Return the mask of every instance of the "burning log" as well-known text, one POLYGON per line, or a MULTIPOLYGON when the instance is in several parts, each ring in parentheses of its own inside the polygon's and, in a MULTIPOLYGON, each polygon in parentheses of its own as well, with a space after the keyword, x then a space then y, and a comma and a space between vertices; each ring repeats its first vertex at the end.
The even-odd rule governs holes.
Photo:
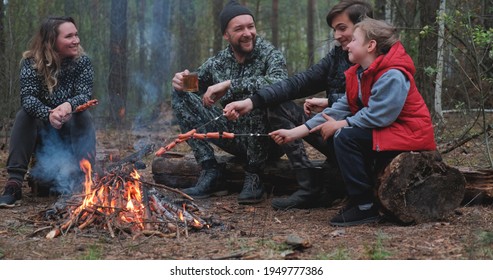
MULTIPOLYGON (((108 173, 104 176, 93 181, 91 166, 88 161, 83 160, 80 165, 85 174, 84 195, 73 195, 67 199, 63 213, 55 216, 61 216, 60 222, 47 234, 46 238, 54 238, 69 231, 74 228, 81 230, 92 226, 107 230, 112 237, 122 231, 137 235, 143 234, 147 235, 152 232, 157 236, 168 236, 182 230, 188 233, 188 227, 198 230, 209 226, 207 222, 191 211, 199 209, 196 205, 187 206, 187 200, 182 199, 175 202, 169 199, 169 195, 165 195, 154 189, 147 188, 140 180, 140 176, 135 169, 128 175, 125 170, 118 170, 108 173), (177 225, 169 228, 168 224, 177 225)), ((171 192, 175 197, 177 192, 171 192)))
POLYGON ((134 165, 139 162, 145 157, 149 155, 153 152, 154 148, 154 144, 149 144, 144 147, 140 150, 110 165, 106 168, 108 172, 111 172, 121 168, 126 165, 132 164, 134 165))

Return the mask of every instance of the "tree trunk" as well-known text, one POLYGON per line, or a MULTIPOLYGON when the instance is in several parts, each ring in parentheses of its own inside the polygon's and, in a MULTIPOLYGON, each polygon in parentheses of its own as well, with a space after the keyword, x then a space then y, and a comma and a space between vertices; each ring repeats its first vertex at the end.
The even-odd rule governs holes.
POLYGON ((221 33, 219 17, 219 15, 223 7, 223 0, 214 0, 213 3, 212 11, 213 25, 213 30, 215 30, 214 34, 213 45, 213 53, 215 54, 219 52, 222 48, 223 36, 221 33))
POLYGON ((120 124, 124 123, 126 106, 126 99, 128 86, 127 61, 127 0, 112 0, 111 5, 110 28, 110 54, 109 63, 110 67, 109 72, 108 86, 111 108, 111 116, 114 124, 120 124))
MULTIPOLYGON (((142 77, 146 77, 148 73, 146 73, 147 59, 147 53, 145 33, 146 33, 146 22, 145 17, 146 5, 146 1, 136 0, 137 12, 137 32, 139 40, 138 48, 139 60, 138 69, 138 73, 142 73, 142 77)), ((137 93, 136 98, 136 104, 137 108, 142 108, 143 104, 143 95, 137 93)))
POLYGON ((271 41, 273 45, 277 48, 278 48, 279 44, 279 33, 278 16, 278 12, 279 12, 278 8, 279 4, 279 0, 273 0, 272 3, 272 7, 271 24, 272 36, 271 41))
MULTIPOLYGON (((417 86, 430 109, 435 107, 431 106, 434 102, 433 93, 434 95, 434 82, 433 78, 425 73, 425 69, 429 67, 434 67, 436 63, 431 63, 436 61, 437 53, 437 40, 436 31, 431 31, 425 36, 420 38, 419 42, 417 63, 416 68, 416 76, 415 78, 417 86)), ((439 1, 418 0, 420 15, 420 27, 428 26, 432 29, 435 25, 436 17, 436 12, 439 7, 439 1)))
POLYGON ((307 64, 308 62, 308 67, 312 66, 314 63, 315 48, 314 47, 314 30, 315 6, 316 0, 310 0, 308 1, 307 14, 307 43, 308 59, 307 64))
MULTIPOLYGON (((170 94, 171 90, 167 88, 171 83, 170 64, 171 42, 170 17, 171 11, 170 1, 155 1, 153 4, 153 24, 151 28, 151 44, 150 49, 151 51, 150 78, 152 86, 157 89, 157 99, 156 104, 161 104, 164 100, 165 94, 170 94)), ((160 106, 156 106, 157 110, 160 106)))
POLYGON ((199 50, 198 49, 197 38, 196 31, 197 33, 195 13, 193 5, 187 1, 180 1, 178 6, 180 15, 178 18, 178 27, 179 31, 178 34, 180 50, 179 52, 178 63, 182 70, 189 69, 192 73, 197 66, 199 50))
POLYGON ((443 121, 442 100, 442 84, 443 80, 444 58, 444 47, 445 25, 445 20, 444 15, 445 17, 446 0, 440 0, 440 6, 438 23, 439 23, 437 47, 437 70, 435 82, 435 86, 434 106, 435 112, 440 121, 443 121))

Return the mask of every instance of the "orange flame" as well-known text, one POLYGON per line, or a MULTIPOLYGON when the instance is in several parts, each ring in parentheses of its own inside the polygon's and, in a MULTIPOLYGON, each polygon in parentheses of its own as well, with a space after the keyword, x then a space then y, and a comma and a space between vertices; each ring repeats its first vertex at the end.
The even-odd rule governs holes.
MULTIPOLYGON (((91 216, 95 211, 109 215, 116 214, 112 217, 116 217, 121 221, 127 223, 131 223, 133 228, 144 229, 144 221, 149 220, 146 216, 148 210, 144 204, 143 199, 143 188, 140 179, 140 175, 135 169, 130 173, 130 177, 125 180, 117 182, 111 185, 107 185, 103 182, 98 182, 96 187, 92 177, 92 168, 89 160, 83 159, 80 163, 80 168, 85 174, 84 188, 85 196, 80 206, 71 211, 70 215, 79 219, 76 215, 80 215, 80 220, 91 216)), ((185 226, 189 225, 195 228, 201 228, 208 225, 206 223, 202 224, 199 220, 192 217, 186 211, 186 204, 183 204, 181 209, 175 212, 181 222, 185 222, 185 226)))
POLYGON ((71 215, 76 215, 86 208, 97 206, 95 208, 99 211, 109 214, 114 213, 117 208, 122 208, 126 211, 121 211, 118 216, 123 222, 135 223, 138 227, 143 228, 143 220, 144 206, 142 202, 141 188, 139 180, 141 176, 135 171, 131 173, 132 180, 125 182, 124 187, 124 194, 122 197, 120 191, 117 187, 112 188, 103 184, 97 191, 92 189, 94 185, 92 178, 92 168, 90 162, 84 158, 80 163, 80 167, 85 174, 85 180, 84 184, 85 198, 82 203, 71 215))

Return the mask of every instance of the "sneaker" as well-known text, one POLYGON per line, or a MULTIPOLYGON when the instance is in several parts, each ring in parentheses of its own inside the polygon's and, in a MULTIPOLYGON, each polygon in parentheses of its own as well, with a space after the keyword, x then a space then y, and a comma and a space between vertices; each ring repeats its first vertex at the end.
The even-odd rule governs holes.
POLYGON ((374 204, 370 209, 366 210, 360 210, 359 205, 352 205, 345 207, 341 210, 339 214, 338 214, 329 221, 329 224, 336 226, 351 226, 364 224, 376 222, 380 220, 380 215, 377 206, 374 204))
POLYGON ((20 204, 22 196, 22 183, 14 180, 9 180, 6 185, 3 193, 0 197, 0 208, 10 208, 20 204))
POLYGON ((265 199, 264 190, 263 184, 259 175, 255 173, 245 172, 245 179, 244 183, 243 188, 238 197, 238 204, 255 204, 261 202, 265 199))
POLYGON ((220 168, 214 168, 210 169, 206 169, 202 170, 195 186, 190 188, 184 189, 181 191, 194 198, 199 199, 207 198, 211 196, 223 196, 228 194, 227 190, 222 188, 219 182, 220 176, 221 178, 222 172, 220 168))

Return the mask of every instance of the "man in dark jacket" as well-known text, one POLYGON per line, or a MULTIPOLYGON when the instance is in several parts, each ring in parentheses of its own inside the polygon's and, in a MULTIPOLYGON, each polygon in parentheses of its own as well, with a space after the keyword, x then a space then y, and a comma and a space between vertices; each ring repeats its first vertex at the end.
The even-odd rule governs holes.
MULTIPOLYGON (((318 112, 334 103, 338 98, 344 95, 345 89, 345 78, 344 73, 351 65, 348 59, 347 46, 352 39, 353 26, 366 16, 372 16, 372 9, 369 3, 359 0, 342 0, 333 7, 326 17, 327 23, 334 31, 334 38, 340 45, 335 47, 318 63, 305 71, 289 78, 260 90, 250 98, 228 104, 224 109, 225 115, 230 119, 235 119, 257 108, 269 108, 269 121, 272 129, 290 129, 305 123, 310 117, 311 113, 318 112), (303 108, 295 104, 292 100, 313 95, 325 90, 327 98, 312 98, 305 101, 303 108)), ((300 188, 288 198, 276 198, 272 200, 272 206, 276 209, 305 208, 311 208, 323 206, 328 206, 333 198, 323 195, 323 187, 319 179, 319 169, 315 168, 308 158, 302 139, 297 140, 281 146, 288 157, 293 168, 300 188)), ((331 160, 332 155, 331 146, 318 134, 308 136, 303 139, 325 155, 331 160)))

